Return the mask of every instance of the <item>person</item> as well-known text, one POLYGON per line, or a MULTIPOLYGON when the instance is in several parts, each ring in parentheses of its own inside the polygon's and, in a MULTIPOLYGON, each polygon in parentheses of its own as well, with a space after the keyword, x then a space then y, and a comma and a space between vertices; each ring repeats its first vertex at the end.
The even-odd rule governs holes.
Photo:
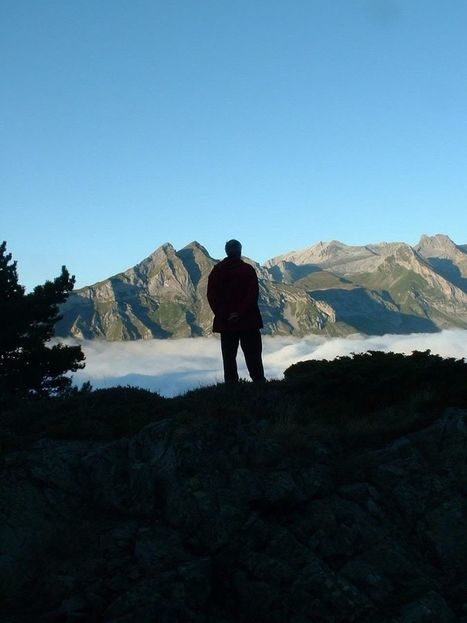
POLYGON ((258 305, 259 288, 257 275, 255 269, 241 259, 242 245, 238 240, 229 240, 225 246, 226 257, 214 266, 208 278, 207 299, 214 314, 213 331, 220 333, 225 383, 239 381, 236 359, 239 343, 242 349, 250 376, 253 382, 265 382, 262 358, 262 345, 260 329, 264 326, 258 305))

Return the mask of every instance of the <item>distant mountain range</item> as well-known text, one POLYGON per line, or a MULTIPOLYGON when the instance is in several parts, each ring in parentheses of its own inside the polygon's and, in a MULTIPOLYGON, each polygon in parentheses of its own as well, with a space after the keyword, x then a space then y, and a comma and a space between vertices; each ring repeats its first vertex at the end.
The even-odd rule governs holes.
MULTIPOLYGON (((321 334, 331 336, 344 336, 356 332, 375 335, 389 333, 432 332, 451 327, 467 328, 467 245, 456 245, 447 235, 423 236, 415 247, 401 242, 386 242, 361 246, 350 246, 338 241, 319 242, 303 250, 289 252, 269 260, 262 266, 246 258, 256 269, 260 284, 260 306, 265 326, 264 332, 273 335, 292 335, 321 334)), ((140 339, 193 337, 211 334, 212 314, 206 299, 207 278, 216 261, 200 243, 194 241, 178 251, 169 243, 164 244, 136 266, 98 283, 76 290, 62 307, 63 318, 56 327, 56 335, 90 339, 99 338, 111 341, 140 339)))

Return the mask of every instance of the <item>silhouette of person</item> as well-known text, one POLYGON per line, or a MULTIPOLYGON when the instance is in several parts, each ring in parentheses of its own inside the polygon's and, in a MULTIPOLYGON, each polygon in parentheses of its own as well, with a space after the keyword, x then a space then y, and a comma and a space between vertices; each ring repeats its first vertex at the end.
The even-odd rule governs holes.
POLYGON ((207 299, 214 314, 213 331, 220 333, 225 382, 239 382, 236 359, 239 343, 241 346, 250 377, 255 382, 265 382, 262 358, 262 343, 260 329, 264 327, 258 305, 259 288, 257 275, 255 269, 241 259, 242 244, 236 240, 229 240, 224 247, 227 257, 214 266, 208 278, 207 299))

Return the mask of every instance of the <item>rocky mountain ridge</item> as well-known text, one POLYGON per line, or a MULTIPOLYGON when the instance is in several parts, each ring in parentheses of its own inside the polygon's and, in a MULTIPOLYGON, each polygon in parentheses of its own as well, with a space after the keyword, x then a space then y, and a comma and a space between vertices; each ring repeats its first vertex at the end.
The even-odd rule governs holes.
MULTIPOLYGON (((457 245, 445 235, 425 236, 413 247, 405 243, 384 243, 361 246, 350 246, 338 241, 320 242, 305 249, 284 254, 271 259, 262 266, 246 258, 256 269, 260 284, 260 306, 267 334, 292 335, 302 336, 306 334, 343 335, 358 332, 372 334, 436 331, 448 327, 467 327, 467 253, 464 246, 457 245)), ((200 243, 194 241, 178 251, 168 242, 136 266, 96 284, 75 291, 62 309, 63 319, 57 327, 57 335, 91 339, 122 340, 202 336, 211 333, 212 315, 206 299, 207 278, 216 261, 200 243)))

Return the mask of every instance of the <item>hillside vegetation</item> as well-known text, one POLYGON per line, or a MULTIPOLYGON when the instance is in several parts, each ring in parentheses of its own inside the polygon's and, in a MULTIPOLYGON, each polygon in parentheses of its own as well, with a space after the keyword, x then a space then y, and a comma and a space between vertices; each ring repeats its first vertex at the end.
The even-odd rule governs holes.
POLYGON ((306 434, 329 440, 345 438, 346 443, 380 443, 428 423, 448 407, 467 407, 467 363, 463 360, 445 359, 428 351, 413 352, 411 356, 389 352, 371 351, 367 353, 341 357, 331 360, 313 360, 296 363, 286 370, 283 381, 270 381, 264 387, 242 382, 233 387, 223 384, 202 388, 171 399, 161 397, 156 393, 129 386, 95 390, 88 386, 59 397, 39 400, 18 400, 5 405, 1 417, 3 433, 2 452, 26 446, 43 437, 66 439, 112 440, 136 434, 145 426, 167 417, 201 419, 234 417, 264 419, 284 430, 300 430, 301 443, 306 445, 306 434))
POLYGON ((305 361, 288 368, 283 381, 202 388, 168 400, 141 389, 122 387, 93 391, 88 388, 60 397, 2 405, 2 477, 0 481, 0 599, 6 606, 4 623, 19 623, 30 620, 189 623, 275 623, 356 622, 407 623, 467 621, 467 599, 464 585, 467 569, 467 486, 467 364, 463 360, 443 359, 426 351, 407 356, 376 352, 328 361, 305 361))

